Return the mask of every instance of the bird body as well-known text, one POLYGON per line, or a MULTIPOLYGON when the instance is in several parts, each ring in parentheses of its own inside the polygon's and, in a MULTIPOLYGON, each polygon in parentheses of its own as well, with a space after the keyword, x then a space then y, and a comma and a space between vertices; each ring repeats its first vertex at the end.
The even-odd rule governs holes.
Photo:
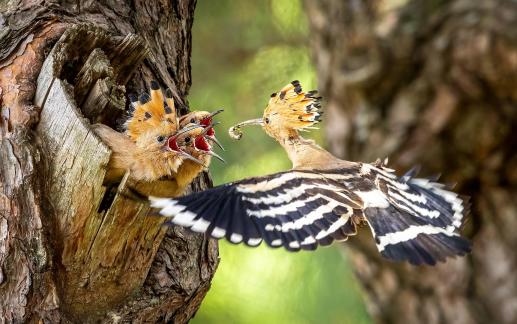
MULTIPOLYGON (((115 184, 120 182, 126 171, 130 170, 130 177, 135 180, 143 182, 140 186, 147 187, 146 183, 161 181, 165 185, 160 185, 160 192, 177 195, 181 193, 201 171, 209 165, 211 159, 204 157, 197 159, 203 154, 198 154, 198 150, 192 147, 198 136, 206 136, 207 132, 213 132, 212 116, 216 113, 202 112, 192 112, 188 115, 196 116, 209 117, 211 123, 185 123, 180 125, 172 97, 172 92, 168 88, 164 96, 156 81, 152 81, 150 95, 144 93, 138 98, 131 96, 131 113, 124 126, 126 130, 125 133, 120 133, 105 125, 101 124, 92 125, 92 130, 112 149, 112 154, 108 164, 104 184, 115 184), (190 155, 190 151, 197 154, 190 155)), ((205 155, 212 154, 209 147, 205 155)), ((150 188, 157 187, 150 183, 150 188)))
POLYGON ((204 232, 215 238, 225 238, 233 243, 244 243, 250 246, 258 246, 263 240, 271 247, 283 247, 290 251, 313 250, 319 245, 327 245, 336 240, 344 240, 357 233, 357 225, 364 223, 368 224, 381 255, 389 259, 399 261, 406 260, 413 264, 434 264, 450 256, 463 255, 470 251, 470 242, 460 236, 457 232, 464 222, 468 207, 465 200, 441 184, 431 180, 415 178, 414 170, 400 177, 387 167, 387 161, 371 163, 352 162, 339 159, 309 140, 300 136, 299 131, 311 128, 321 118, 319 99, 314 91, 304 93, 298 81, 294 81, 272 96, 262 118, 240 123, 230 129, 230 136, 240 140, 242 133, 241 128, 246 125, 259 125, 285 149, 294 166, 291 170, 265 176, 246 179, 175 199, 151 197, 152 206, 161 209, 160 214, 169 217, 168 223, 187 227, 196 232, 204 232))

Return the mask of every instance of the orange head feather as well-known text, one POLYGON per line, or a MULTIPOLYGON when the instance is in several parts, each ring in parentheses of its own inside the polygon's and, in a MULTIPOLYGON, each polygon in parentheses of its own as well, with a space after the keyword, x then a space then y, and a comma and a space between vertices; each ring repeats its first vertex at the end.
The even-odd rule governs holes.
POLYGON ((320 101, 321 97, 318 96, 316 90, 305 93, 302 89, 300 82, 296 80, 283 87, 279 92, 272 94, 268 104, 264 111, 263 118, 243 122, 231 128, 229 132, 231 137, 238 139, 242 136, 241 127, 247 125, 261 125, 268 134, 275 138, 283 137, 299 130, 310 128, 315 124, 319 122, 322 114, 320 101))
POLYGON ((167 89, 165 98, 156 81, 151 81, 151 96, 145 93, 141 95, 138 100, 134 97, 130 98, 134 110, 131 117, 126 122, 126 133, 134 142, 141 136, 148 132, 155 132, 157 128, 163 129, 170 134, 175 133, 178 129, 178 122, 171 90, 167 89))

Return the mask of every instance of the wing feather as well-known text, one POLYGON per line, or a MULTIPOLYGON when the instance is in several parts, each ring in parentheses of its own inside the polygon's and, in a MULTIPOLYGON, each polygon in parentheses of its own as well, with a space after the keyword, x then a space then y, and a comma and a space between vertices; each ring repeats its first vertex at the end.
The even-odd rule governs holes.
POLYGON ((468 204, 455 193, 445 190, 445 186, 429 180, 414 178, 415 170, 401 177, 397 177, 392 170, 382 165, 358 164, 352 167, 332 170, 293 170, 231 183, 176 199, 152 198, 152 206, 162 209, 160 213, 170 218, 169 223, 185 226, 196 232, 205 232, 216 238, 224 237, 233 243, 244 243, 250 246, 258 246, 263 240, 271 247, 283 247, 290 251, 312 250, 319 246, 329 245, 335 240, 344 240, 357 233, 356 225, 364 221, 369 224, 379 250, 384 257, 398 261, 406 260, 414 264, 434 264, 449 256, 462 255, 470 251, 470 242, 462 238, 457 231, 464 221, 468 204))
MULTIPOLYGON (((224 185, 176 199, 152 198, 152 205, 162 209, 161 214, 170 218, 167 223, 185 226, 196 232, 205 232, 215 238, 225 238, 233 243, 245 243, 251 246, 256 246, 263 240, 270 246, 275 247, 282 246, 290 251, 313 250, 319 245, 328 245, 337 237, 342 238, 343 235, 336 235, 342 225, 347 224, 354 206, 350 206, 351 198, 347 197, 347 190, 337 181, 330 181, 317 173, 297 170, 262 176, 224 185)), ((335 172, 329 177, 344 180, 351 176, 335 172)))

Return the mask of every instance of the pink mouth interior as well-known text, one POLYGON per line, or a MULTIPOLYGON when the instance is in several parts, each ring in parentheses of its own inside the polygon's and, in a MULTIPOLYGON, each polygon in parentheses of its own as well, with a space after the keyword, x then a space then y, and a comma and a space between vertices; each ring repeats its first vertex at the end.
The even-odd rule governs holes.
MULTIPOLYGON (((206 127, 212 123, 212 118, 205 118, 201 120, 200 123, 202 126, 206 127)), ((207 131, 206 135, 210 136, 214 136, 215 135, 215 131, 212 127, 207 131)))
POLYGON ((212 122, 212 118, 207 117, 207 118, 202 119, 200 122, 201 125, 206 127, 207 126, 212 122))
POLYGON ((168 140, 168 144, 167 144, 170 149, 176 151, 180 151, 180 150, 177 144, 176 139, 177 138, 171 137, 168 140))
POLYGON ((210 147, 208 143, 203 136, 200 136, 195 139, 195 147, 200 150, 206 151, 210 151, 210 147))

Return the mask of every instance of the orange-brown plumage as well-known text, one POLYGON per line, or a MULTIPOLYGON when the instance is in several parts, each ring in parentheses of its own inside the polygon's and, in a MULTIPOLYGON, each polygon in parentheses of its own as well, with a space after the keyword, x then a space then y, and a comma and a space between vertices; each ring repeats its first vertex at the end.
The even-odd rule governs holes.
POLYGON ((125 124, 126 133, 119 133, 105 125, 99 124, 93 125, 93 129, 111 149, 113 153, 108 164, 105 183, 115 183, 121 180, 126 171, 130 170, 130 177, 138 181, 153 182, 165 177, 174 187, 166 189, 179 195, 201 171, 210 164, 210 146, 204 139, 213 136, 212 118, 217 113, 201 112, 191 112, 186 117, 182 117, 183 124, 178 119, 173 98, 169 88, 164 95, 155 80, 151 84, 150 96, 144 93, 138 98, 130 96, 132 111, 125 124), (196 142, 203 141, 207 143, 200 148, 196 148, 196 142), (184 122, 193 119, 193 123, 184 122), (200 135, 202 139, 197 139, 200 135), (208 135, 210 131, 212 135, 208 135))
MULTIPOLYGON (((179 131, 175 108, 171 95, 164 97, 156 82, 151 83, 151 96, 144 94, 140 96, 140 100, 132 100, 133 109, 132 114, 125 123, 126 129, 125 134, 117 132, 106 125, 98 124, 92 126, 94 130, 111 149, 113 153, 108 164, 105 182, 111 183, 119 181, 128 169, 132 178, 136 180, 153 181, 165 176, 174 176, 185 157, 182 153, 169 145, 179 131)), ((180 136, 186 136, 188 132, 180 136)))

